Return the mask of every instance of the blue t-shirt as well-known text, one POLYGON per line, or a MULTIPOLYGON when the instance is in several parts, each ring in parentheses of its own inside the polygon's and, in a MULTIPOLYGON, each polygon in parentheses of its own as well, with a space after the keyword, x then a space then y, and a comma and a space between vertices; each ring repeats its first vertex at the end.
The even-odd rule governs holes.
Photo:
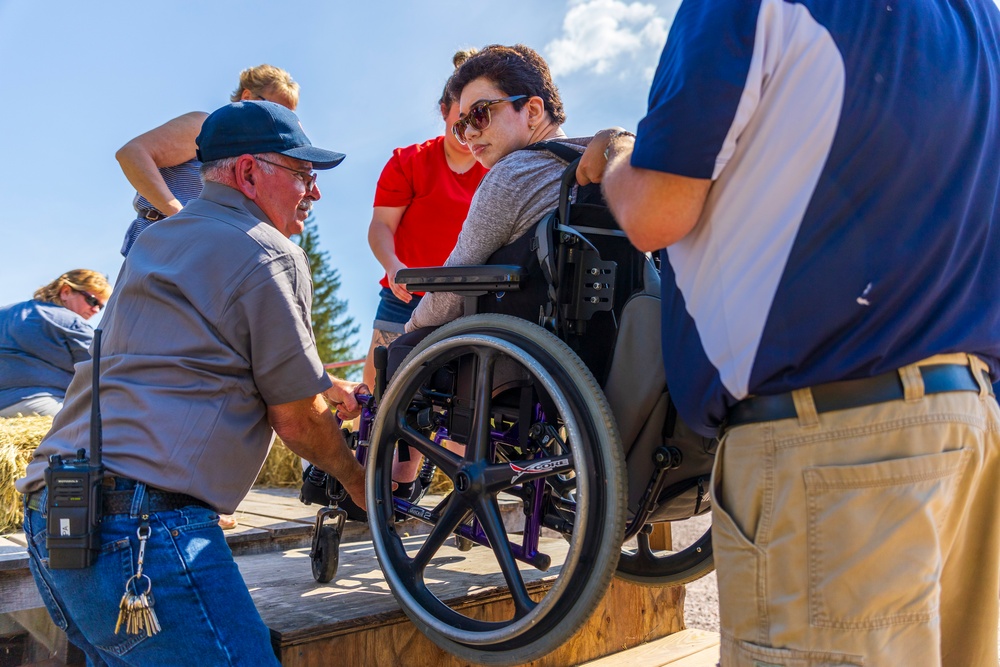
POLYGON ((74 364, 90 359, 89 348, 93 339, 93 328, 80 316, 63 306, 36 300, 32 300, 0 308, 0 409, 8 407, 28 398, 45 395, 63 399, 74 374, 74 364))
POLYGON ((873 376, 939 353, 966 352, 982 356, 996 379, 1000 354, 1000 12, 991 0, 919 0, 872 3, 765 0, 721 0, 709 3, 688 1, 678 10, 652 86, 648 114, 639 125, 632 166, 714 181, 701 220, 687 237, 663 251, 664 354, 668 381, 682 417, 706 435, 718 427, 730 406, 751 394, 774 394, 836 380, 873 376))

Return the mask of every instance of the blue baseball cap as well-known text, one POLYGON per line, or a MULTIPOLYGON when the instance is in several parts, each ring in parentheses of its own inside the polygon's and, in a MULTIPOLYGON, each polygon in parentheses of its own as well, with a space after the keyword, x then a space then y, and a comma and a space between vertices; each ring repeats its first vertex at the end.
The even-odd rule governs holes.
POLYGON ((314 147, 306 135, 296 114, 280 104, 264 101, 243 101, 227 105, 211 113, 204 121, 200 133, 196 139, 198 160, 206 162, 247 154, 276 153, 312 163, 312 168, 319 170, 330 169, 336 166, 345 158, 344 154, 314 147))

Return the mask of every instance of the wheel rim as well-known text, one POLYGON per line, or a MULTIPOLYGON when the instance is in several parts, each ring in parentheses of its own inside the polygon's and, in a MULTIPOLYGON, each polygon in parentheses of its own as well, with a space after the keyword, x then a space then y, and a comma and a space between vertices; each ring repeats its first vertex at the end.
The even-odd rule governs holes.
POLYGON ((706 531, 689 544, 675 550, 655 550, 651 548, 648 534, 641 532, 637 535, 635 548, 623 546, 622 553, 617 566, 619 575, 629 580, 650 585, 665 585, 686 583, 705 575, 713 569, 713 554, 711 538, 711 529, 710 524, 706 531))
POLYGON ((439 342, 413 357, 405 368, 419 369, 405 378, 399 378, 384 400, 373 431, 368 471, 369 504, 382 520, 373 522, 373 541, 388 582, 408 614, 420 625, 446 638, 465 645, 487 647, 507 643, 537 629, 540 619, 560 616, 558 607, 584 569, 580 559, 587 530, 594 466, 585 449, 580 421, 584 419, 554 375, 519 345, 491 335, 462 334, 439 342), (576 481, 576 521, 567 556, 552 587, 538 603, 532 600, 513 556, 496 499, 503 466, 492 460, 490 450, 490 411, 480 406, 492 406, 492 383, 496 361, 503 356, 517 362, 545 392, 562 418, 570 447, 576 481), (451 608, 428 588, 424 575, 426 568, 471 507, 481 522, 514 603, 515 611, 510 620, 490 622, 475 620, 451 608), (421 548, 412 558, 392 528, 388 469, 392 447, 380 445, 400 439, 432 459, 457 487, 421 548), (470 439, 464 459, 445 451, 408 425, 405 412, 410 398, 435 370, 459 357, 472 355, 477 360, 475 394, 476 400, 470 439))

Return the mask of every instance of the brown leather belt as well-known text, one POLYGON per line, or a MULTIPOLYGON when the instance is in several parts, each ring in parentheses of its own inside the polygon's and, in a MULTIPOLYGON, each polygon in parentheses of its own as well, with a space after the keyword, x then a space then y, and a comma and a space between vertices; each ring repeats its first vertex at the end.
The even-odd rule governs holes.
MULTIPOLYGON (((904 398, 904 389, 898 371, 893 371, 868 378, 833 382, 810 387, 817 412, 822 413, 860 407, 904 398)), ((731 408, 722 429, 752 423, 793 418, 798 417, 791 393, 769 396, 756 396, 742 400, 731 408)), ((919 366, 924 384, 924 394, 931 394, 956 391, 980 391, 980 386, 968 365, 948 364, 919 366)), ((990 376, 983 370, 983 375, 986 385, 990 386, 990 376)))
MULTIPOLYGON (((147 485, 148 509, 150 513, 174 510, 189 506, 208 507, 207 503, 185 494, 166 491, 147 485)), ((102 494, 103 515, 111 515, 130 514, 132 510, 134 488, 130 489, 114 490, 113 485, 112 488, 104 488, 102 494)), ((42 491, 37 491, 28 495, 27 502, 28 509, 39 511, 44 511, 41 501, 42 491)), ((108 480, 113 478, 105 478, 105 486, 108 487, 108 480)))
POLYGON ((142 209, 138 211, 139 217, 150 221, 155 222, 166 218, 166 216, 159 211, 155 209, 142 209))

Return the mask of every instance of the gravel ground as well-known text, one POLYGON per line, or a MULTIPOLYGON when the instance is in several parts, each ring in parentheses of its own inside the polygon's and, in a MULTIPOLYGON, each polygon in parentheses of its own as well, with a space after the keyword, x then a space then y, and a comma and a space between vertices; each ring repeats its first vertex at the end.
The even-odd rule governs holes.
MULTIPOLYGON (((686 627, 719 632, 718 595, 716 575, 714 571, 708 575, 686 585, 684 616, 686 627)), ((711 524, 711 514, 671 524, 672 537, 676 545, 688 545, 703 534, 711 524)))

